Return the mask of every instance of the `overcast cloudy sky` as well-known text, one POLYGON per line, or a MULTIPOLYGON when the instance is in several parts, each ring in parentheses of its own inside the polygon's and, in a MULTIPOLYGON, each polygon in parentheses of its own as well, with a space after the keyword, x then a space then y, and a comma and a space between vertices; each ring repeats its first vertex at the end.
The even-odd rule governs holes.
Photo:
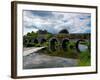
POLYGON ((24 35, 28 32, 34 31, 35 32, 39 30, 39 29, 43 30, 47 30, 47 31, 55 34, 59 32, 59 31, 63 29, 67 29, 69 32, 70 33, 90 33, 91 31, 91 14, 87 13, 83 13, 67 12, 62 12, 46 11, 37 11, 27 10, 23 10, 23 23, 24 35))

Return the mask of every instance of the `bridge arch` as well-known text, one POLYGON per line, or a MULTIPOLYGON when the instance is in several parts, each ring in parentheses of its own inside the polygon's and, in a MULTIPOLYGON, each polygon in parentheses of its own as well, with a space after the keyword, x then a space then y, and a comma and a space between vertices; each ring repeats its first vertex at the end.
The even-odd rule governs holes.
POLYGON ((40 41, 41 44, 44 44, 47 40, 44 38, 43 37, 40 41))
POLYGON ((23 39, 23 45, 26 47, 29 42, 29 40, 27 39, 23 39))
MULTIPOLYGON (((76 42, 76 49, 78 52, 82 52, 79 48, 80 43, 82 42, 86 42, 86 40, 81 40, 83 39, 79 40, 76 42)), ((89 49, 89 45, 87 45, 87 49, 89 49)))
POLYGON ((54 38, 50 38, 49 43, 49 49, 52 51, 56 51, 57 50, 59 46, 58 47, 59 41, 57 38, 53 37, 54 38))
POLYGON ((33 41, 33 43, 38 44, 39 42, 37 38, 36 37, 33 41))
POLYGON ((68 50, 69 39, 68 38, 64 38, 62 41, 61 46, 64 51, 68 50))

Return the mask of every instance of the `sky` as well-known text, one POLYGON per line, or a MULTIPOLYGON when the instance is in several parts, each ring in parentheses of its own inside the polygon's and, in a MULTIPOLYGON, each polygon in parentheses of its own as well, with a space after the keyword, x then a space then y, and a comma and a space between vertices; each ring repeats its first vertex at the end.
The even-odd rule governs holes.
POLYGON ((77 34, 78 33, 91 33, 91 14, 89 13, 84 13, 68 12, 62 12, 48 11, 44 11, 28 10, 23 10, 23 23, 24 35, 28 33, 26 32, 30 32, 32 31, 37 32, 39 30, 46 30, 51 33, 55 34, 59 33, 60 30, 67 29, 70 34, 73 33, 77 34))

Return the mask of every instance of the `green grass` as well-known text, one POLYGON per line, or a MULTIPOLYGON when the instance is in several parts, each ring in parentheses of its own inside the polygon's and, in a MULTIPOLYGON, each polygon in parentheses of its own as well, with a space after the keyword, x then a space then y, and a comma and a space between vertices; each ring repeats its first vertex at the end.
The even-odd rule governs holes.
POLYGON ((79 56, 78 62, 79 66, 90 66, 91 64, 91 59, 90 52, 88 51, 84 51, 86 52, 81 52, 79 56))

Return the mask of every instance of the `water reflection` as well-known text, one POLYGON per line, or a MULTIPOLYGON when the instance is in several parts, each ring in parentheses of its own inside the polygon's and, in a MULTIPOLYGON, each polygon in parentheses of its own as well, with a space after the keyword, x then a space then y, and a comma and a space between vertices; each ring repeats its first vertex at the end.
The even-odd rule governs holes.
POLYGON ((80 51, 86 51, 88 48, 88 46, 81 44, 80 43, 78 47, 80 51))

